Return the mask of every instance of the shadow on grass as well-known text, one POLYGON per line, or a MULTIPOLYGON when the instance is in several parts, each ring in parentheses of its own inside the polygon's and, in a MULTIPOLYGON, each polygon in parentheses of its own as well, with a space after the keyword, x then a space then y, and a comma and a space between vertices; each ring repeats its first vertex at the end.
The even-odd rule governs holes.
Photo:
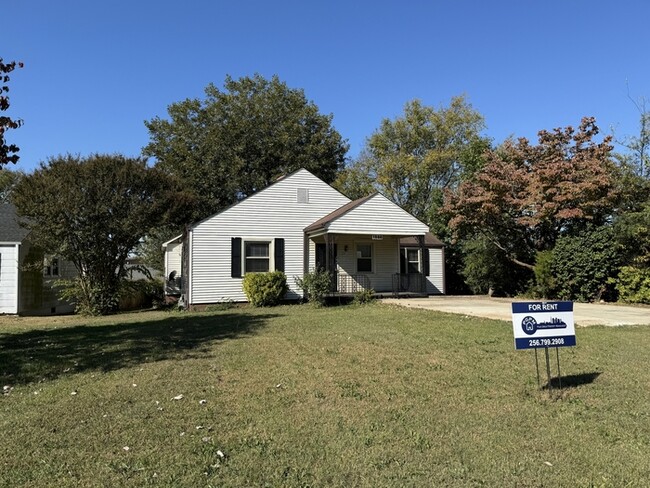
POLYGON ((252 315, 242 313, 228 313, 219 315, 199 316, 172 315, 165 319, 145 322, 103 325, 85 325, 45 330, 36 330, 14 334, 0 334, 0 385, 14 385, 53 379, 63 375, 89 371, 111 371, 144 363, 176 358, 187 358, 205 356, 214 343, 253 334, 276 314, 252 315))
POLYGON ((583 373, 575 375, 571 375, 551 378, 550 385, 548 383, 543 389, 555 389, 562 388, 560 389, 575 388, 582 385, 593 383, 602 372, 591 372, 589 373, 583 373))

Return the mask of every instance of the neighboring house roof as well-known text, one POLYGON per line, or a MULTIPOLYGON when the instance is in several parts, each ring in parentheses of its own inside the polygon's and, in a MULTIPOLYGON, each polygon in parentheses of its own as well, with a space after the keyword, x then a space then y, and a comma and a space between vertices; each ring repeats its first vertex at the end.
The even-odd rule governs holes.
POLYGON ((177 241, 179 242, 182 240, 183 234, 181 234, 163 243, 161 246, 164 249, 166 249, 168 245, 172 243, 177 241))
MULTIPOLYGON (((424 244, 426 248, 441 248, 445 245, 434 235, 430 232, 428 232, 424 236, 425 240, 424 244)), ((415 237, 405 237, 400 239, 400 247, 418 247, 419 245, 415 237)))
POLYGON ((367 196, 350 202, 337 209, 306 227, 304 231, 308 233, 327 228, 328 224, 357 207, 377 194, 378 193, 374 193, 367 196))
POLYGON ((21 243, 29 233, 29 230, 21 227, 18 221, 16 207, 8 203, 0 204, 0 242, 21 243))

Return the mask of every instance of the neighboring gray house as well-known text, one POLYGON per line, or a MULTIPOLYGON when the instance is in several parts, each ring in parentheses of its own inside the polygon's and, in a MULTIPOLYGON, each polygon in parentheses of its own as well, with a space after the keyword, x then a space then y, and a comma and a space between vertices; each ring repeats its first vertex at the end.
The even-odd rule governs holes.
POLYGON ((350 294, 363 289, 372 289, 378 293, 444 294, 444 249, 442 243, 430 233, 427 226, 379 193, 358 200, 352 201, 305 169, 300 169, 247 198, 202 221, 189 226, 184 234, 164 243, 167 295, 181 296, 187 306, 205 305, 226 300, 247 301, 241 285, 244 273, 279 270, 286 274, 289 287, 286 299, 300 299, 302 294, 294 279, 316 268, 328 269, 333 276, 332 294, 350 294))
POLYGON ((76 273, 73 264, 55 257, 45 256, 29 243, 29 231, 19 225, 15 207, 10 204, 0 204, 0 314, 20 314, 41 315, 67 313, 73 312, 73 306, 58 299, 58 294, 53 285, 58 279, 75 277, 76 273))

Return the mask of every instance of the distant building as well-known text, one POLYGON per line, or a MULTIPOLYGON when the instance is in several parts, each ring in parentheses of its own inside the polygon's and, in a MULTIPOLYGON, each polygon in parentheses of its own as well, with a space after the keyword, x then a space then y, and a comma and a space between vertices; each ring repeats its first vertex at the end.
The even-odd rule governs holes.
POLYGON ((73 305, 59 299, 57 290, 54 285, 57 280, 76 277, 77 273, 72 263, 55 256, 48 256, 30 243, 29 231, 19 225, 15 207, 6 203, 0 205, 0 314, 15 314, 42 315, 71 313, 75 310, 73 305))

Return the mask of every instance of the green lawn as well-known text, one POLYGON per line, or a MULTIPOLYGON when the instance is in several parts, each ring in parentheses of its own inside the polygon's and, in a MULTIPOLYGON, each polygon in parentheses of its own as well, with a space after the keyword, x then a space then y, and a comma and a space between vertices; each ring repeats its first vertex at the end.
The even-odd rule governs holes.
POLYGON ((202 314, 153 312, 98 318, 0 318, 0 384, 14 388, 0 398, 0 486, 346 486, 566 486, 647 486, 650 479, 650 327, 578 328, 578 347, 560 350, 565 388, 551 392, 537 390, 533 351, 514 351, 510 323, 424 311, 374 305, 314 309, 307 306, 287 306, 265 309, 246 308, 202 314))

